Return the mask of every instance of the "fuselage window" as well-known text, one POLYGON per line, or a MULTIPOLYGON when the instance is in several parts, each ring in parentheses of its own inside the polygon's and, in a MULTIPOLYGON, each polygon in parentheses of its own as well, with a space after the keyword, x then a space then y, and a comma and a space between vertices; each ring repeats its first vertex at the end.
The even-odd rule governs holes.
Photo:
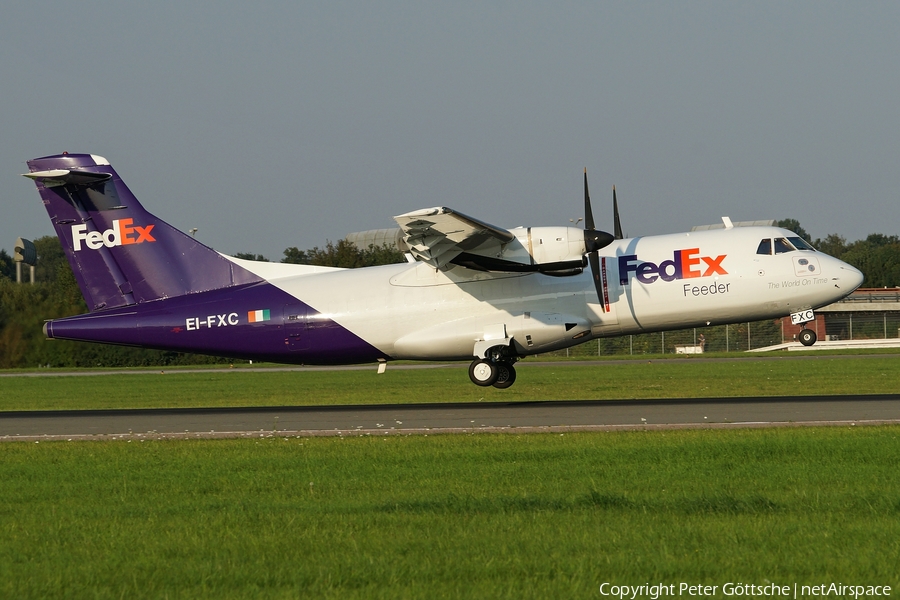
POLYGON ((796 250, 785 238, 774 238, 774 244, 775 254, 787 253, 796 250))
POLYGON ((772 251, 771 239, 763 239, 760 243, 757 250, 757 254, 762 255, 771 255, 772 251))
POLYGON ((815 251, 815 248, 805 240, 799 237, 789 237, 788 240, 799 250, 804 250, 815 251))

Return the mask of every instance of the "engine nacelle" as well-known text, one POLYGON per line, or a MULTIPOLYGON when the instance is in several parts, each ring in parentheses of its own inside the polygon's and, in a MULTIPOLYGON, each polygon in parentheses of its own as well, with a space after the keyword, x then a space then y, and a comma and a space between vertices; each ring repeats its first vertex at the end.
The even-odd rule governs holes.
POLYGON ((497 257, 499 263, 507 263, 510 270, 541 272, 552 274, 572 274, 580 272, 586 264, 584 236, 583 230, 572 227, 537 227, 510 229, 516 238, 506 245, 497 257))
POLYGON ((461 254, 451 262, 471 268, 493 271, 526 272, 539 272, 554 275, 570 275, 580 273, 586 265, 584 230, 572 227, 536 227, 524 228, 520 227, 508 230, 516 237, 501 246, 494 242, 483 247, 473 248, 461 254))
MULTIPOLYGON (((584 231, 573 227, 534 227, 525 229, 527 249, 535 264, 544 265, 550 265, 558 263, 582 263, 585 252, 584 231)), ((518 230, 511 230, 515 233, 519 239, 518 230)))

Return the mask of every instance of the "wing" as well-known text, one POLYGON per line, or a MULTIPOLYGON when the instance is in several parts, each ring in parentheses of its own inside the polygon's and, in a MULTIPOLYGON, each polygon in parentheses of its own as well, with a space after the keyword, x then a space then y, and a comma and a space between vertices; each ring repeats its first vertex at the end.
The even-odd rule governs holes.
POLYGON ((404 240, 415 258, 436 268, 444 267, 461 253, 474 253, 487 256, 500 254, 504 246, 515 239, 515 235, 508 230, 488 224, 445 207, 436 207, 411 212, 393 217, 402 229, 404 240))

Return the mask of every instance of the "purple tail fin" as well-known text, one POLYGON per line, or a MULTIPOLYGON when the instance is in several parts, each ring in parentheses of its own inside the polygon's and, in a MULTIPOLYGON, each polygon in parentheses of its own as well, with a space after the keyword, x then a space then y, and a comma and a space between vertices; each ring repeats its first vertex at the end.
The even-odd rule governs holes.
POLYGON ((261 279, 154 216, 144 209, 108 162, 100 156, 81 154, 65 154, 28 160, 30 173, 24 175, 34 180, 89 308, 93 311, 129 305, 254 282, 261 279))

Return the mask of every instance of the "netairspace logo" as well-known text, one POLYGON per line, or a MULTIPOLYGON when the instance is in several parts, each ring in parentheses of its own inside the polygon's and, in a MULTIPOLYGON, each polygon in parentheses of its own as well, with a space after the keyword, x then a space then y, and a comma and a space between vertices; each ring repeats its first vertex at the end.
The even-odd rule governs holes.
POLYGON ((655 584, 646 583, 642 585, 617 585, 605 582, 600 585, 600 594, 605 597, 634 600, 638 598, 648 598, 652 600, 675 597, 781 598, 797 599, 803 597, 827 598, 828 597, 841 598, 890 597, 892 590, 891 586, 881 585, 852 585, 840 583, 824 583, 816 585, 803 585, 796 583, 789 585, 780 585, 773 583, 762 585, 730 582, 720 585, 709 585, 684 583, 672 584, 659 583, 655 584))

